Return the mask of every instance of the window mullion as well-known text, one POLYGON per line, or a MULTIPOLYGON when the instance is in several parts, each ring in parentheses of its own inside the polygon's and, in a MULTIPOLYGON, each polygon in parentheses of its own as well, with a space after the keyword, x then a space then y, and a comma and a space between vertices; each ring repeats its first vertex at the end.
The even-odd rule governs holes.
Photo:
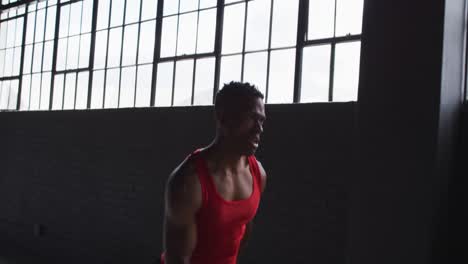
MULTIPOLYGON (((22 85, 24 62, 25 45, 26 41, 27 20, 28 8, 28 6, 26 6, 23 21, 23 32, 21 48, 20 65, 19 79, 18 86, 18 93, 17 104, 16 108, 19 112, 20 108, 21 98, 22 89, 22 85)), ((29 107, 28 105, 28 109, 29 111, 29 107)))
POLYGON ((248 10, 249 2, 251 1, 246 1, 245 5, 244 20, 243 44, 242 48, 242 52, 241 69, 241 80, 243 83, 244 79, 244 72, 245 54, 246 38, 247 22, 248 10))
MULTIPOLYGON (((122 79, 122 65, 124 49, 124 42, 125 30, 126 10, 127 4, 129 0, 124 0, 124 8, 123 19, 121 29, 121 48, 120 52, 119 71, 119 84, 118 91, 117 104, 117 108, 120 108, 120 98, 122 79)), ((135 82, 136 80, 136 74, 135 76, 135 82)))
POLYGON ((269 31, 268 47, 267 58, 267 72, 265 89, 265 93, 264 97, 265 99, 265 103, 269 102, 268 101, 269 84, 270 68, 271 49, 272 35, 273 15, 274 4, 274 0, 271 0, 270 8, 270 12, 269 31))
POLYGON ((89 61, 88 66, 90 70, 89 72, 88 85, 87 107, 89 110, 91 107, 92 84, 93 81, 94 65, 95 50, 96 38, 97 18, 98 10, 98 0, 94 0, 93 3, 93 7, 91 31, 91 41, 90 48, 89 61))
POLYGON ((222 43, 222 34, 224 18, 224 0, 218 0, 217 3, 216 27, 215 40, 215 73, 213 95, 213 104, 219 88, 220 71, 222 43))
POLYGON ((53 56, 52 67, 51 86, 50 93, 49 110, 52 110, 53 102, 53 96, 55 85, 55 76, 57 72, 56 66, 57 64, 58 49, 58 45, 60 25, 61 5, 57 4, 56 13, 55 30, 54 39, 53 56))
POLYGON ((156 35, 153 57, 152 81, 151 86, 151 91, 150 106, 155 106, 156 85, 157 81, 157 76, 158 64, 160 60, 161 39, 162 33, 162 26, 163 14, 164 0, 158 1, 156 20, 156 28, 155 37, 156 35))
POLYGON ((308 6, 309 0, 300 0, 299 4, 298 15, 298 23, 296 43, 296 50, 294 78, 294 89, 293 102, 297 103, 300 102, 301 92, 302 68, 302 63, 303 49, 305 44, 305 40, 307 32, 307 22, 308 12, 309 4, 308 6))

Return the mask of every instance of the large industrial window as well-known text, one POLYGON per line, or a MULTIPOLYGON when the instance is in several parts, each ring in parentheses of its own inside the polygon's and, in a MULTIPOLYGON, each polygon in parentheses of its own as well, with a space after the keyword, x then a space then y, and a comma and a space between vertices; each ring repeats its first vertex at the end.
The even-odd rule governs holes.
POLYGON ((297 103, 343 101, 357 101, 363 0, 72 0, 22 1, 2 0, 0 26, 0 110, 45 110, 204 105, 212 104, 216 92, 223 84, 232 80, 252 82, 265 94, 267 103, 297 103))

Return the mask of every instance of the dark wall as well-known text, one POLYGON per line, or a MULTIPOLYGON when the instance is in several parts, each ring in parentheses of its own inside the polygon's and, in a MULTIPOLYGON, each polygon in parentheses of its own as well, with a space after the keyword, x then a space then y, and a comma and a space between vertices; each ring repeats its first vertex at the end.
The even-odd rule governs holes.
POLYGON ((464 1, 451 1, 437 0, 431 1, 415 0, 373 1, 365 1, 358 113, 359 154, 357 174, 351 185, 350 212, 350 263, 363 264, 379 263, 386 264, 447 263, 447 242, 439 243, 446 240, 448 183, 454 175, 454 157, 458 130, 461 99, 464 20, 464 1))
MULTIPOLYGON (((207 107, 187 108, 137 109, 91 111, 31 112, 0 113, 0 240, 3 244, 4 255, 31 255, 35 262, 40 255, 49 262, 52 256, 57 260, 123 263, 150 263, 161 251, 162 205, 164 183, 171 170, 191 151, 210 142, 214 134, 211 109, 207 107)), ((266 110, 268 118, 262 144, 258 154, 269 175, 268 186, 255 222, 253 237, 249 247, 242 255, 243 263, 344 263, 345 251, 348 201, 347 182, 353 175, 355 104, 351 103, 327 104, 281 105, 268 105, 266 110)))
POLYGON ((457 259, 457 262, 464 263, 468 263, 468 253, 465 244, 459 241, 465 241, 468 236, 468 228, 466 224, 468 220, 468 195, 467 191, 468 186, 467 171, 468 143, 468 104, 465 103, 461 120, 462 122, 458 152, 457 165, 457 177, 451 182, 450 191, 450 215, 449 213, 450 224, 449 228, 451 241, 450 246, 452 257, 457 259))

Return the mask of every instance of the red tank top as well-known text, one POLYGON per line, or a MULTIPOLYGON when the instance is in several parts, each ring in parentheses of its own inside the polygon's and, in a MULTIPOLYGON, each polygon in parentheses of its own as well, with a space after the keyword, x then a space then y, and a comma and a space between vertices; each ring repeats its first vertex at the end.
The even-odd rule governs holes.
MULTIPOLYGON (((192 155, 196 165, 196 169, 200 183, 202 192, 202 204, 196 216, 197 236, 197 243, 191 258, 191 264, 236 264, 240 243, 243 237, 247 223, 252 220, 255 215, 259 205, 261 192, 261 179, 259 167, 255 157, 250 155, 248 158, 249 166, 252 177, 252 192, 249 198, 243 200, 227 201, 218 193, 212 178, 209 173, 207 165, 204 159, 197 154, 201 151, 197 149, 192 155)), ((164 253, 162 256, 162 263, 164 263, 164 253)))

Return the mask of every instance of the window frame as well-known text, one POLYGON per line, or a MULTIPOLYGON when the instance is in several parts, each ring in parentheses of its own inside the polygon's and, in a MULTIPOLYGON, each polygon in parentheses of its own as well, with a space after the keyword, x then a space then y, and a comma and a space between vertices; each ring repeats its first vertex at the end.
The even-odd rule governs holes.
MULTIPOLYGON (((309 40, 307 36, 308 32, 309 6, 309 0, 298 0, 297 34, 294 46, 271 48, 274 4, 277 0, 270 0, 270 7, 268 35, 268 48, 259 50, 247 51, 246 46, 247 24, 249 5, 253 0, 239 0, 228 3, 223 0, 217 0, 216 6, 200 8, 200 0, 198 0, 198 9, 179 13, 180 5, 176 14, 163 16, 164 0, 158 0, 155 21, 155 37, 153 55, 153 62, 144 64, 152 64, 152 68, 149 107, 155 107, 158 64, 166 62, 173 62, 173 73, 171 106, 174 106, 175 80, 175 68, 178 61, 194 59, 192 84, 191 105, 194 106, 194 98, 196 63, 198 59, 209 58, 214 58, 213 102, 220 85, 220 78, 221 60, 224 56, 241 55, 241 81, 244 81, 245 56, 250 53, 267 52, 265 98, 268 98, 270 74, 271 53, 278 50, 295 49, 293 91, 293 103, 301 103, 302 69, 304 48, 326 44, 331 46, 328 101, 333 102, 335 63, 335 53, 336 45, 348 42, 361 42, 363 33, 343 36, 335 36, 327 38, 309 40), (216 9, 216 23, 214 39, 214 47, 212 52, 197 53, 186 55, 177 55, 177 49, 174 56, 168 57, 161 57, 161 47, 163 24, 163 18, 170 16, 178 16, 178 24, 181 15, 193 12, 198 12, 209 9, 216 9), (242 51, 230 54, 222 54, 222 44, 224 15, 225 7, 235 5, 245 3, 243 32, 242 51)), ((97 32, 103 29, 97 30, 98 10, 99 0, 92 0, 92 16, 90 36, 90 45, 89 62, 87 67, 72 69, 57 70, 57 58, 60 27, 60 19, 62 7, 85 0, 76 0, 64 1, 57 0, 56 6, 55 27, 53 47, 50 96, 49 101, 49 110, 53 109, 55 81, 57 75, 63 75, 65 80, 67 74, 76 74, 76 82, 78 82, 78 75, 82 72, 88 72, 88 85, 86 109, 91 109, 94 72, 101 69, 96 69, 94 64, 97 32)), ((12 79, 19 81, 17 105, 16 110, 20 110, 23 73, 24 67, 30 65, 24 65, 24 59, 28 14, 30 4, 38 0, 21 0, 4 5, 0 3, 0 12, 8 11, 13 8, 25 7, 24 14, 1 20, 3 21, 23 17, 23 38, 21 48, 20 74, 14 77, 0 78, 1 80, 12 79)), ((122 79, 122 66, 124 30, 127 25, 125 21, 128 0, 124 0, 123 24, 117 27, 122 27, 122 43, 120 48, 119 79, 119 90, 118 95, 119 101, 122 79)), ((137 54, 135 68, 136 66, 135 81, 135 94, 137 87, 138 69, 140 65, 138 62, 141 24, 147 21, 142 19, 143 0, 140 3, 139 20, 130 24, 138 24, 137 54)), ((106 79, 110 29, 115 28, 110 25, 112 13, 112 2, 110 1, 107 33, 106 56, 106 63, 104 77, 104 90, 106 87, 106 79)), ((334 32, 336 32, 337 0, 335 0, 334 23, 334 32)), ((465 80, 465 96, 468 85, 465 80)), ((44 23, 44 33, 46 29, 46 23, 44 23)), ((101 108, 105 108, 104 101, 101 108)), ((175 38, 179 38, 178 33, 175 38)), ((74 99, 76 104, 76 95, 74 99)))

